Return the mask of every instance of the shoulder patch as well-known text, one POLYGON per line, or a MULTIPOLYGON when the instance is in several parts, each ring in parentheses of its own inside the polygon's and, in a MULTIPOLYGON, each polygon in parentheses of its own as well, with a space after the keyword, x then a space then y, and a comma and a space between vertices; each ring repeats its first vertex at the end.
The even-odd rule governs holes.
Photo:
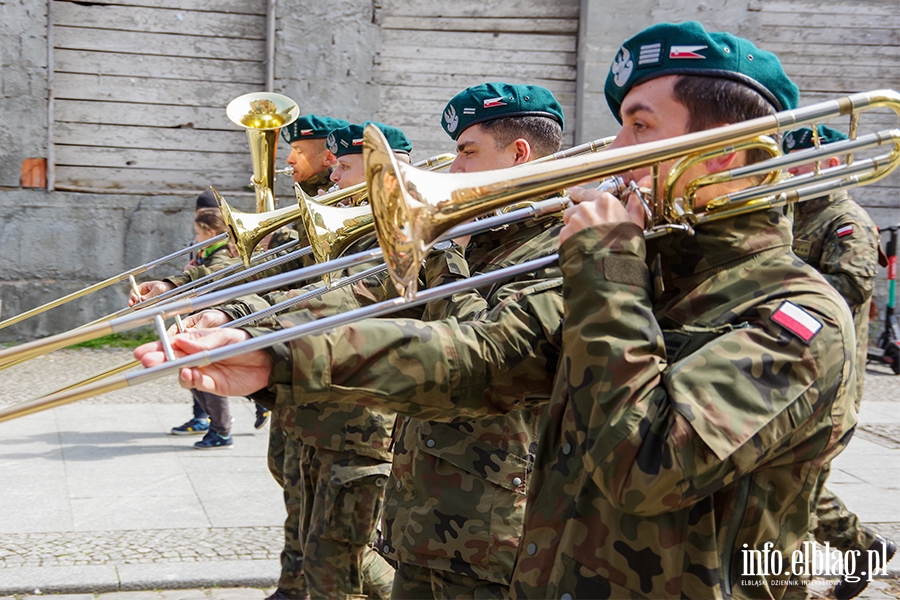
POLYGON ((808 344, 822 328, 823 324, 802 308, 786 300, 771 316, 771 320, 780 325, 808 344))
POLYGON ((847 225, 836 230, 836 234, 838 238, 853 234, 853 225, 847 225))

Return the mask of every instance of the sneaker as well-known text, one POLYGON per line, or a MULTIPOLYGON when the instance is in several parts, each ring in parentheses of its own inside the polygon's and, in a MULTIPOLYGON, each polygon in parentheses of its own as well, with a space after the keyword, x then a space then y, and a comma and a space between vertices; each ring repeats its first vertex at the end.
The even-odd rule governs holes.
MULTIPOLYGON (((840 581, 835 587, 833 591, 834 597, 838 600, 848 600, 857 596, 866 588, 869 582, 869 578, 860 571, 867 566, 861 561, 857 560, 857 570, 853 573, 855 581, 848 580, 847 576, 842 577, 840 581)), ((897 546, 893 541, 884 539, 879 534, 868 550, 868 556, 877 555, 880 568, 884 569, 886 565, 880 565, 880 561, 883 556, 889 562, 897 551, 897 546)))
POLYGON ((195 448, 203 450, 207 449, 228 448, 233 445, 233 439, 231 435, 223 436, 217 432, 210 430, 206 434, 202 440, 194 444, 195 448))
POLYGON ((172 435, 181 435, 204 434, 209 430, 210 424, 209 419, 199 419, 195 417, 180 426, 174 427, 170 430, 172 435))
POLYGON ((270 411, 257 403, 256 408, 256 419, 254 424, 254 428, 258 430, 263 428, 269 420, 270 416, 270 411))

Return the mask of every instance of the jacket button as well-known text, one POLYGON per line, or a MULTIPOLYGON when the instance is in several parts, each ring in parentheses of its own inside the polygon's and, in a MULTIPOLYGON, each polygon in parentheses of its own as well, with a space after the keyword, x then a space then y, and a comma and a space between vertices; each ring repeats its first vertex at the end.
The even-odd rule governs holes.
POLYGON ((397 480, 395 486, 397 489, 400 489, 402 484, 401 485, 401 481, 397 480))
POLYGON ((536 552, 537 551, 537 547, 535 543, 531 543, 527 546, 526 550, 528 554, 533 556, 536 552))
POLYGON ((520 486, 522 483, 522 479, 518 477, 515 477, 512 482, 514 486, 520 486))
POLYGON ((383 547, 383 552, 385 553, 389 553, 391 552, 391 548, 386 543, 383 547))
POLYGON ((432 448, 435 446, 436 442, 432 439, 428 439, 426 442, 426 446, 430 448, 432 448))
POLYGON ((573 600, 573 598, 572 594, 568 593, 566 593, 560 596, 560 600, 573 600))
POLYGON ((563 447, 562 448, 563 454, 568 455, 571 453, 572 448, 570 443, 565 443, 563 447))

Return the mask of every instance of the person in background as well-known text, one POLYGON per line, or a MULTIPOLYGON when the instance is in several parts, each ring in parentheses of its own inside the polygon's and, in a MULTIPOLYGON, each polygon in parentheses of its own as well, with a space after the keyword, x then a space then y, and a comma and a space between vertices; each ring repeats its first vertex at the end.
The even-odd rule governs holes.
MULTIPOLYGON (((233 443, 231 432, 232 418, 230 412, 228 397, 192 389, 193 402, 210 417, 203 439, 194 444, 195 448, 203 450, 232 447, 233 443)), ((225 232, 226 228, 218 208, 200 208, 196 210, 194 223, 195 241, 199 243, 210 239, 225 232)), ((199 265, 215 270, 229 264, 234 255, 227 239, 208 246, 200 250, 197 259, 199 265)))
MULTIPOLYGON (((845 190, 799 203, 794 209, 793 252, 817 270, 845 299, 853 315, 858 349, 856 371, 855 405, 858 413, 862 397, 868 342, 868 321, 880 253, 879 234, 876 226, 866 211, 851 198, 845 190)), ((861 558, 871 551, 890 560, 897 550, 896 543, 879 535, 861 523, 857 515, 848 509, 840 498, 825 485, 830 469, 830 463, 823 468, 818 483, 813 536, 818 542, 844 552, 855 551, 861 558)), ((868 567, 865 560, 856 560, 856 572, 843 575, 833 592, 837 600, 847 600, 860 594, 868 586, 869 578, 860 573, 868 567)), ((785 134, 782 148, 788 153, 816 147, 812 128, 802 128, 785 134)), ((820 124, 816 131, 819 144, 824 145, 847 139, 841 131, 820 124)), ((795 177, 816 171, 816 162, 787 169, 795 177)), ((819 169, 838 167, 841 163, 839 156, 829 156, 819 163, 819 169)))

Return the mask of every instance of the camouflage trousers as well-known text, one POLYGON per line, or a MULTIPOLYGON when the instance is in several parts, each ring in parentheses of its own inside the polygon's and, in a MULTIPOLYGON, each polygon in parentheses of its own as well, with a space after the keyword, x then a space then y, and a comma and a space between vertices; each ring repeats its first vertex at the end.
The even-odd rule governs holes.
POLYGON ((828 542, 831 547, 844 551, 851 550, 867 550, 875 540, 875 533, 860 523, 859 519, 856 514, 850 511, 838 497, 825 486, 825 482, 830 472, 830 464, 824 466, 820 475, 814 497, 815 516, 811 525, 814 538, 821 544, 828 542))
POLYGON ((509 598, 509 585, 489 581, 458 573, 433 569, 416 565, 400 562, 395 575, 391 596, 391 600, 418 600, 427 599, 442 600, 461 599, 488 600, 509 598))
POLYGON ((281 570, 278 584, 278 588, 292 595, 302 596, 308 592, 303 570, 303 547, 300 534, 301 512, 301 493, 302 479, 300 475, 300 452, 301 442, 286 436, 277 411, 271 411, 269 444, 267 458, 270 472, 282 488, 285 506, 287 513, 284 526, 284 546, 280 554, 281 570))
MULTIPOLYGON (((300 531, 303 542, 303 571, 311 598, 350 599, 370 597, 389 599, 393 580, 393 569, 372 546, 377 537, 383 507, 385 487, 392 466, 389 462, 350 453, 338 452, 302 445, 300 449, 301 505, 300 531)), ((285 466, 289 461, 293 444, 287 443, 285 455, 285 466)))

